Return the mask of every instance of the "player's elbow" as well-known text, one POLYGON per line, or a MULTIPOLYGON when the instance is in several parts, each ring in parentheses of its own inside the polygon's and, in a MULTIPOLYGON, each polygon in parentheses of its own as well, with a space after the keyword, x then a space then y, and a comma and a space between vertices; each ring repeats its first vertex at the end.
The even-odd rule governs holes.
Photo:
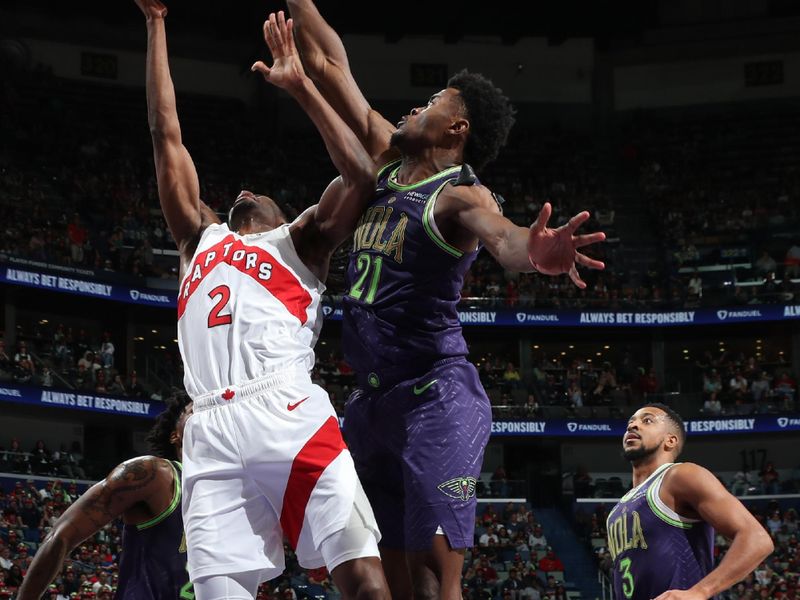
POLYGON ((374 192, 377 174, 377 169, 373 161, 364 152, 362 156, 353 157, 348 162, 349 168, 341 174, 341 179, 344 186, 346 196, 350 198, 365 198, 369 196, 374 192))
POLYGON ((43 551, 47 555, 62 557, 66 555, 70 550, 76 546, 79 541, 73 543, 73 540, 70 539, 69 528, 57 525, 48 532, 40 544, 40 551, 43 551))
POLYGON ((758 548, 759 554, 759 560, 762 560, 774 552, 774 544, 773 540, 767 531, 760 527, 755 541, 754 539, 754 547, 758 548))
POLYGON ((159 147, 165 147, 167 146, 181 143, 181 138, 180 129, 174 126, 165 124, 159 121, 150 123, 150 133, 154 146, 159 147))

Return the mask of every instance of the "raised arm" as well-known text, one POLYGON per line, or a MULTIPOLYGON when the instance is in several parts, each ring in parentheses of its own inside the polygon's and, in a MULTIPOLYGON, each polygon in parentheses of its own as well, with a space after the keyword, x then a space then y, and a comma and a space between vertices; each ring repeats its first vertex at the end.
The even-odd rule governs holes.
POLYGON ((198 177, 192 159, 183 144, 176 106, 175 92, 169 69, 164 18, 167 13, 166 7, 157 0, 135 0, 146 17, 147 31, 146 87, 148 119, 152 140, 159 197, 164 216, 181 255, 182 268, 191 257, 193 246, 202 231, 204 221, 201 214, 198 177))
POLYGON ((340 37, 323 18, 312 0, 288 0, 289 11, 295 24, 295 35, 306 71, 319 88, 325 98, 355 133, 369 153, 378 164, 384 164, 397 156, 389 147, 390 139, 396 128, 370 106, 353 77, 344 46, 340 37))
POLYGON ((730 494, 713 474, 696 464, 686 463, 673 467, 667 475, 662 491, 663 496, 672 496, 677 510, 681 514, 694 513, 732 542, 727 552, 718 566, 689 590, 669 590, 655 600, 704 599, 711 598, 734 585, 755 569, 775 549, 772 540, 766 531, 740 501, 730 494))
POLYGON ((102 481, 94 485, 69 507, 57 521, 40 546, 26 574, 17 596, 18 600, 39 600, 60 570, 65 559, 76 546, 114 520, 142 503, 154 515, 165 508, 158 505, 159 499, 165 496, 164 490, 172 490, 174 470, 165 459, 148 456, 133 459, 119 465, 102 481))
POLYGON ((546 227, 552 211, 550 203, 545 203, 536 221, 528 228, 518 226, 503 216, 494 197, 486 187, 476 185, 471 187, 449 186, 444 189, 437 204, 435 217, 451 220, 476 237, 506 270, 517 272, 527 272, 536 271, 548 275, 568 274, 577 287, 582 288, 586 287, 577 270, 578 265, 596 269, 604 269, 604 264, 581 253, 578 248, 605 240, 605 234, 601 232, 575 236, 575 230, 590 217, 588 212, 579 213, 566 224, 556 229, 546 227))
POLYGON ((294 44, 292 33, 293 19, 285 20, 283 12, 271 15, 264 25, 264 35, 275 62, 271 68, 260 61, 254 64, 252 69, 261 73, 268 82, 284 89, 295 98, 314 123, 321 135, 331 158, 340 175, 325 191, 314 211, 307 216, 315 247, 323 248, 324 259, 352 233, 374 189, 376 168, 374 163, 352 131, 326 101, 311 81, 305 74, 294 44))

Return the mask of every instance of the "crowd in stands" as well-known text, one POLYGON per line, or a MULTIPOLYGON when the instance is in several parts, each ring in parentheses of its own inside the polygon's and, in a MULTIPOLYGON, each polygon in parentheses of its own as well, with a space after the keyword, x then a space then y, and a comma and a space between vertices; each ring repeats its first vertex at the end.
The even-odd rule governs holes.
POLYGON ((62 477, 69 479, 85 479, 84 457, 81 448, 80 442, 74 440, 71 444, 61 443, 58 450, 50 450, 43 440, 37 440, 33 448, 29 451, 22 448, 17 438, 12 438, 9 445, 8 450, 0 445, 0 472, 62 477))
POLYGON ((696 367, 702 373, 703 413, 713 416, 724 414, 751 414, 757 412, 772 412, 791 411, 796 407, 797 391, 797 384, 788 365, 784 363, 765 365, 752 356, 747 358, 741 354, 722 352, 716 355, 708 350, 696 363, 696 367))
POLYGON ((652 231, 658 236, 668 274, 670 293, 689 307, 708 303, 736 305, 791 302, 800 296, 800 142, 793 133, 800 114, 795 103, 734 111, 736 107, 714 114, 664 116, 658 113, 641 113, 627 124, 631 131, 631 139, 625 149, 631 168, 638 169, 640 192, 652 218, 652 231))
POLYGON ((467 551, 462 581, 463 585, 462 596, 467 600, 481 600, 494 599, 510 600, 551 598, 566 599, 568 586, 565 580, 565 567, 547 541, 542 524, 537 521, 535 514, 528 504, 516 504, 510 502, 502 506, 493 504, 480 505, 476 519, 476 546, 467 551))
MULTIPOLYGON (((495 418, 584 417, 623 417, 627 407, 666 391, 654 369, 633 347, 626 347, 604 357, 583 355, 578 352, 549 352, 535 348, 528 368, 522 369, 513 358, 489 353, 474 359, 482 383, 490 399, 495 418)), ((5 342, 0 338, 0 380, 134 398, 161 400, 181 389, 183 372, 181 361, 172 347, 158 352, 158 360, 154 361, 159 379, 142 382, 134 369, 125 377, 124 367, 115 360, 115 344, 108 332, 91 335, 85 330, 43 321, 18 338, 16 352, 6 352, 5 342)), ((680 406, 688 415, 700 413, 710 415, 791 412, 797 405, 797 383, 786 353, 759 351, 758 358, 720 348, 703 352, 697 359, 686 365, 691 371, 691 382, 682 392, 703 394, 697 406, 680 406)), ((311 379, 327 391, 338 413, 343 414, 345 401, 356 384, 354 372, 339 353, 327 351, 323 342, 317 346, 317 360, 311 379)))
POLYGON ((115 362, 115 343, 109 331, 94 336, 84 328, 75 330, 62 324, 51 324, 42 319, 30 332, 18 331, 16 352, 7 352, 5 340, 0 339, 0 381, 12 381, 21 384, 72 389, 83 392, 138 398, 152 397, 139 380, 136 371, 131 371, 127 377, 115 362))

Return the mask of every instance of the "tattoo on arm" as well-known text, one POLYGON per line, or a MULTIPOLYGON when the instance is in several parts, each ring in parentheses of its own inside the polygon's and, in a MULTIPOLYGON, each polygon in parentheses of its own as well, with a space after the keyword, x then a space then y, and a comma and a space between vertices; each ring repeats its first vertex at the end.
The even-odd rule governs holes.
POLYGON ((90 498, 81 507, 83 515, 99 528, 103 527, 114 518, 120 514, 118 508, 120 504, 124 504, 125 496, 142 489, 150 484, 155 478, 158 470, 157 459, 153 458, 143 459, 135 459, 122 464, 111 473, 97 495, 90 498))

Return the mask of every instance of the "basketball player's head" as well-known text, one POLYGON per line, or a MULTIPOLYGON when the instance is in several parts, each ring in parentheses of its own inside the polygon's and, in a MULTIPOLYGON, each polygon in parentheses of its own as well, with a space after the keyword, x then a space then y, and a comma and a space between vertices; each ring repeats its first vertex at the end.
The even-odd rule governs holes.
POLYGON ((680 454, 685 443, 686 433, 683 421, 679 414, 669 407, 660 403, 650 403, 641 407, 630 417, 623 440, 623 453, 625 458, 633 463, 638 463, 650 457, 661 455, 670 461, 674 461, 680 454))
POLYGON ((446 88, 432 96, 426 106, 414 108, 411 113, 401 120, 391 139, 391 144, 407 155, 416 155, 432 148, 439 148, 454 152, 460 161, 467 163, 479 170, 496 158, 501 148, 505 145, 510 130, 515 120, 515 111, 508 98, 487 78, 479 74, 462 70, 450 79, 446 88))
POLYGON ((274 200, 268 196, 255 194, 247 190, 242 190, 231 207, 228 214, 228 226, 233 231, 238 231, 245 229, 247 233, 254 233, 273 229, 287 222, 287 218, 282 210, 274 200))
POLYGON ((153 455, 170 460, 182 460, 182 452, 183 432, 186 421, 193 411, 193 404, 190 398, 184 395, 179 396, 168 400, 166 409, 158 415, 153 426, 149 432, 146 439, 153 455))

